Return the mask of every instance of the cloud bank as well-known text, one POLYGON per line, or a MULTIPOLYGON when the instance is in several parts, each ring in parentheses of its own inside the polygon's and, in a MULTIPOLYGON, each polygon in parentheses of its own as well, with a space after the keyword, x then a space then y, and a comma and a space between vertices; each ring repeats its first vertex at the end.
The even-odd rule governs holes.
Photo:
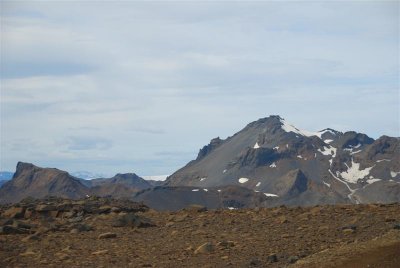
POLYGON ((13 170, 17 161, 28 161, 44 166, 53 166, 71 171, 86 170, 105 173, 134 172, 143 175, 169 174, 196 156, 197 151, 213 137, 231 135, 248 123, 271 114, 279 114, 302 129, 317 130, 327 127, 364 132, 375 138, 384 134, 394 136, 400 136, 399 57, 399 2, 364 2, 131 2, 127 1, 109 2, 46 2, 1 1, 1 170, 13 170))

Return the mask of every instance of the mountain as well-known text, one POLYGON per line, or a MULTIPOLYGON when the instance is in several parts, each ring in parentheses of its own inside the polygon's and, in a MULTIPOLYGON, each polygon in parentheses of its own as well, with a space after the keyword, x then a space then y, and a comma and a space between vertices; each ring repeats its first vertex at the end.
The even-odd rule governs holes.
POLYGON ((86 182, 91 189, 94 195, 103 196, 110 196, 118 198, 123 198, 121 197, 130 198, 135 193, 139 191, 144 189, 151 188, 152 184, 137 175, 133 173, 128 173, 126 174, 117 174, 111 178, 106 178, 94 179, 86 182))
POLYGON ((165 182, 147 181, 133 173, 118 174, 113 177, 88 180, 77 178, 64 171, 52 168, 41 168, 28 163, 18 163, 16 172, 11 180, 0 186, 0 203, 16 202, 28 196, 41 197, 52 195, 75 199, 89 195, 108 196, 119 198, 128 198, 143 202, 153 208, 164 210, 177 210, 192 204, 204 205, 210 208, 236 208, 261 206, 265 207, 282 205, 305 206, 320 204, 353 203, 383 203, 400 202, 400 137, 382 136, 376 140, 362 133, 351 131, 345 133, 328 128, 317 132, 311 132, 298 129, 279 116, 270 116, 248 124, 245 128, 225 140, 218 138, 212 139, 209 144, 200 149, 197 158, 168 177, 165 182))
POLYGON ((296 205, 307 205, 345 203, 400 202, 400 138, 383 136, 375 140, 364 134, 351 131, 343 133, 329 128, 316 132, 311 132, 298 129, 279 116, 270 116, 248 124, 245 128, 225 140, 218 138, 214 139, 200 150, 197 158, 167 178, 165 186, 210 188, 231 185, 236 185, 271 196, 275 196, 275 204, 296 205))
POLYGON ((100 173, 94 173, 87 171, 78 171, 70 173, 74 177, 86 180, 90 180, 98 178, 102 178, 107 177, 104 174, 100 173))
POLYGON ((0 187, 5 183, 12 178, 14 173, 13 172, 1 171, 0 174, 0 187))
POLYGON ((51 195, 65 198, 78 199, 83 198, 89 195, 105 196, 109 196, 117 198, 131 198, 133 194, 147 188, 152 187, 150 183, 133 173, 123 174, 118 174, 111 178, 87 180, 74 177, 64 171, 53 168, 41 168, 29 163, 18 162, 16 171, 12 179, 0 187, 0 203, 14 203, 28 197, 42 198, 51 195))
POLYGON ((91 193, 89 192, 91 191, 76 178, 63 171, 53 168, 41 168, 29 163, 25 163, 19 162, 17 165, 16 171, 12 179, 4 184, 0 189, 0 203, 17 202, 29 196, 39 198, 51 195, 56 195, 61 197, 75 199, 82 198, 91 193))
POLYGON ((1 171, 0 174, 0 181, 4 180, 5 181, 10 180, 12 178, 14 173, 12 172, 5 171, 1 171))
POLYGON ((169 175, 157 175, 153 176, 144 176, 142 177, 154 187, 159 186, 160 186, 164 185, 165 181, 168 176, 169 175))

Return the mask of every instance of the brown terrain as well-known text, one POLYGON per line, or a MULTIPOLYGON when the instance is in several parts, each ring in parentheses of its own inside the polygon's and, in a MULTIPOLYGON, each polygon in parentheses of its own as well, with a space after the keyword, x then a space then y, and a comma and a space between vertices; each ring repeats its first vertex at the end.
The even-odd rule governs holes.
POLYGON ((73 200, 57 198, 37 199, 25 199, 18 204, 0 206, 0 267, 287 267, 400 267, 400 204, 339 205, 333 206, 259 208, 235 210, 208 210, 204 207, 194 205, 176 212, 157 212, 141 204, 130 201, 92 197, 82 200, 73 200))

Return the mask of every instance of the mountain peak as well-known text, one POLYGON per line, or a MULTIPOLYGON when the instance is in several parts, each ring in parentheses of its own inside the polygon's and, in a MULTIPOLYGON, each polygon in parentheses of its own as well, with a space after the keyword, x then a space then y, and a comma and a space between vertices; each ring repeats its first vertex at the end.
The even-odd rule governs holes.
POLYGON ((117 173, 114 177, 128 178, 135 177, 133 178, 139 177, 137 174, 133 173, 117 173))
POLYGON ((22 162, 18 162, 16 167, 16 171, 14 175, 16 177, 20 175, 22 173, 27 171, 31 171, 39 168, 31 163, 22 162))
POLYGON ((17 172, 19 170, 31 169, 37 167, 31 163, 22 162, 18 162, 16 168, 17 172))

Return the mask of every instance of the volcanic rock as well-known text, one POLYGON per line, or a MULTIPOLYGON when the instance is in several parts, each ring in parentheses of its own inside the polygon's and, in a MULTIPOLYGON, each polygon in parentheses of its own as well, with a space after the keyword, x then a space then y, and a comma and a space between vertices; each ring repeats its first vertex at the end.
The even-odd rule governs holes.
POLYGON ((116 233, 108 232, 107 233, 103 233, 98 236, 99 239, 103 239, 116 238, 117 236, 117 234, 116 233))
MULTIPOLYGON (((316 132, 311 132, 298 129, 279 116, 271 116, 251 123, 234 135, 224 140, 219 139, 213 140, 200 151, 197 158, 167 178, 166 186, 181 187, 191 187, 199 189, 221 188, 230 185, 239 185, 255 192, 263 193, 269 198, 260 206, 275 206, 283 204, 296 206, 305 205, 348 203, 369 203, 373 202, 388 203, 400 201, 400 138, 383 136, 375 140, 362 133, 351 131, 343 133, 332 129, 326 129, 316 132)), ((229 207, 241 207, 234 200, 229 207)))

